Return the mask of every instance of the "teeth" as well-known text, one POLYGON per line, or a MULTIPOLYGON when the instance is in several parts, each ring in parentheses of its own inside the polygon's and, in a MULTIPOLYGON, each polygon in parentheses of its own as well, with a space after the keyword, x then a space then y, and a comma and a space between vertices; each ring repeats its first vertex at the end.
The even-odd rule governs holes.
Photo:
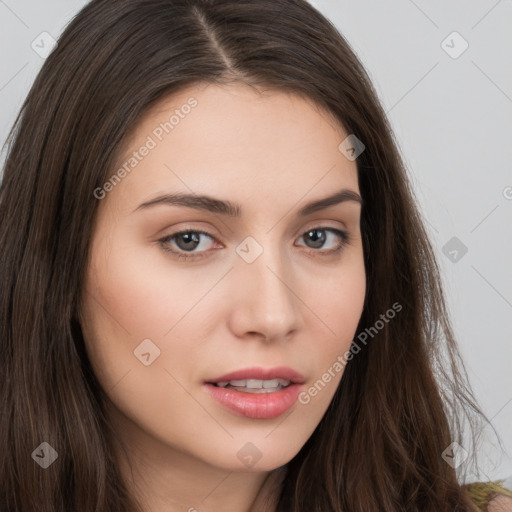
POLYGON ((287 387, 290 383, 290 381, 282 379, 261 380, 255 379, 248 379, 244 380, 234 380, 227 382, 218 382, 216 386, 224 388, 229 385, 233 387, 237 387, 251 389, 269 389, 287 387))
MULTIPOLYGON (((274 380, 269 380, 261 381, 262 383, 262 388, 274 388, 279 386, 280 385, 280 381, 283 382, 288 382, 286 381, 282 381, 279 379, 272 379, 274 380)), ((282 384, 285 385, 287 384, 282 384)))

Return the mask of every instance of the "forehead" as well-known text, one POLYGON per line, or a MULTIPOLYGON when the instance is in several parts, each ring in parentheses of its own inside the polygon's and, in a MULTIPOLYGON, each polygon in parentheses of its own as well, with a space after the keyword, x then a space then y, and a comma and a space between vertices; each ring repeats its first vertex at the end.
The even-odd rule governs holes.
POLYGON ((296 199, 312 188, 320 188, 319 193, 348 186, 357 192, 357 168, 355 162, 348 160, 337 147, 348 136, 342 125, 329 113, 307 98, 291 93, 273 90, 260 91, 243 84, 220 86, 212 84, 197 84, 161 100, 153 106, 133 130, 123 146, 115 170, 124 166, 130 175, 116 186, 116 192, 123 191, 123 196, 147 197, 151 194, 171 190, 206 192, 215 195, 244 197, 265 196, 284 192, 296 199))

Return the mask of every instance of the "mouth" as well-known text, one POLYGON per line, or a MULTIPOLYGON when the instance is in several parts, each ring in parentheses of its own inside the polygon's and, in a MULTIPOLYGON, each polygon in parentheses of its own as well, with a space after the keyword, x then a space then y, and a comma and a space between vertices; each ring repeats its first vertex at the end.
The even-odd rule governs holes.
POLYGON ((280 416, 294 404, 305 381, 304 377, 299 372, 287 367, 277 367, 268 369, 258 368, 251 368, 230 373, 204 382, 204 387, 212 398, 224 408, 237 415, 255 419, 270 419, 280 416))
POLYGON ((288 380, 282 379, 263 380, 254 379, 238 380, 234 380, 215 383, 211 383, 215 386, 226 389, 230 389, 246 393, 272 393, 286 388, 292 383, 288 380))

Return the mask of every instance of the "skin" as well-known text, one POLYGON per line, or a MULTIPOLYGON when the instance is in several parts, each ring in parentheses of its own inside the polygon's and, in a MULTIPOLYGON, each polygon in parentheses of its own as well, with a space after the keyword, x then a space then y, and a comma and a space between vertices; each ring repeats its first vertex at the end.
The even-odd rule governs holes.
MULTIPOLYGON (((108 398, 108 414, 116 430, 116 438, 127 446, 126 458, 115 442, 120 468, 129 488, 149 512, 214 511, 238 512, 259 510, 269 477, 283 474, 283 466, 299 452, 322 418, 343 375, 340 370, 306 406, 297 402, 284 414, 274 419, 251 419, 234 414, 213 400, 203 388, 203 381, 243 368, 289 366, 306 377, 305 390, 314 384, 350 346, 362 312, 366 288, 360 225, 361 204, 350 200, 299 218, 296 212, 306 204, 345 188, 359 194, 356 163, 346 158, 337 147, 349 134, 326 112, 301 96, 273 91, 262 92, 241 84, 222 86, 201 83, 159 102, 140 122, 124 146, 119 166, 143 144, 154 129, 192 96, 199 103, 100 202, 87 271, 81 319, 88 354, 95 373, 108 398), (239 219, 181 206, 164 204, 134 211, 140 204, 161 194, 178 192, 203 194, 238 203, 243 211, 239 219), (180 260, 164 250, 160 239, 182 229, 209 231, 213 239, 200 234, 201 244, 191 251, 204 256, 195 260, 180 260), (306 233, 313 228, 345 229, 351 238, 338 254, 327 254, 341 239, 332 232, 320 231, 327 237, 323 246, 315 245, 306 233), (157 345, 161 354, 147 367, 133 354, 144 338, 157 345), (247 263, 235 250, 250 235, 264 250, 252 263, 247 263), (252 468, 243 464, 236 454, 250 441, 262 456, 252 468)), ((166 246, 188 255, 176 238, 166 246)))
POLYGON ((491 500, 488 506, 488 512, 512 512, 512 498, 507 496, 501 495, 502 496, 497 496, 491 500))

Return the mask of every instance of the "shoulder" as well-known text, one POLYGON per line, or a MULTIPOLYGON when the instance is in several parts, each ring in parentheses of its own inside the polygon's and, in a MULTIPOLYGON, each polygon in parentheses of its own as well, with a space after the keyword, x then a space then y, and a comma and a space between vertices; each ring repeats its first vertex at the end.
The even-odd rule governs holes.
POLYGON ((477 482, 464 485, 465 488, 478 511, 485 512, 512 512, 512 491, 503 485, 503 481, 499 481, 495 482, 477 482))
POLYGON ((491 499, 487 507, 487 512, 512 512, 512 497, 503 495, 498 495, 491 499))
POLYGON ((487 512, 512 512, 512 497, 506 496, 500 495, 502 496, 497 496, 491 499, 491 500, 487 506, 487 512))

